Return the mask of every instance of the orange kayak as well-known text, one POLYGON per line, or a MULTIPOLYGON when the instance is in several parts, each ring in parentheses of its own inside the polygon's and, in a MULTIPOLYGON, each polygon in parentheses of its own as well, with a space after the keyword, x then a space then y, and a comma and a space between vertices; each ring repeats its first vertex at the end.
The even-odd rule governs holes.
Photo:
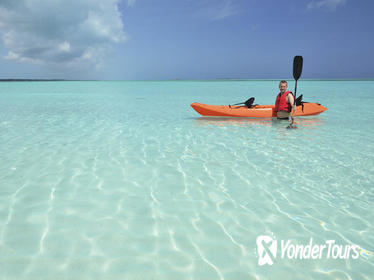
MULTIPOLYGON (((263 118, 267 118, 276 117, 276 113, 274 109, 274 105, 256 105, 250 108, 243 106, 239 106, 219 105, 212 105, 197 103, 192 103, 191 106, 195 111, 204 116, 213 116, 236 117, 244 117, 263 118)), ((305 103, 302 105, 298 106, 295 112, 295 116, 306 116, 317 115, 327 110, 327 108, 318 103, 305 103)))

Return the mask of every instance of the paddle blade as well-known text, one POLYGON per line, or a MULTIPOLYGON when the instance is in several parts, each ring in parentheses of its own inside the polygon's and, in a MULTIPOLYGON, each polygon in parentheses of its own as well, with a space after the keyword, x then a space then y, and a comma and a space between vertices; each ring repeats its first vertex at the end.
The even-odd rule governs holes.
POLYGON ((293 68, 293 75, 295 80, 298 80, 300 77, 302 72, 303 64, 303 57, 301 56, 296 56, 294 57, 293 68))

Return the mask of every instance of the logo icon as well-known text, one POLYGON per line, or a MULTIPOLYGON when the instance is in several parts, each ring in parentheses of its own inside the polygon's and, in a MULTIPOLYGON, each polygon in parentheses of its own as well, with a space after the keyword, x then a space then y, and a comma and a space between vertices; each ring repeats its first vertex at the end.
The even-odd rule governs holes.
POLYGON ((269 236, 263 235, 259 235, 256 240, 258 257, 258 265, 261 266, 267 264, 272 265, 276 256, 277 250, 277 241, 271 237, 269 236))

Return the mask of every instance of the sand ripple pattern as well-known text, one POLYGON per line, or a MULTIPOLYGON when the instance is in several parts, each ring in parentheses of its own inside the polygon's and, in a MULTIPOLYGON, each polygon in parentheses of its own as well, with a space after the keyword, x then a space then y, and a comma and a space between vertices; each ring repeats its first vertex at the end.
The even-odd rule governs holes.
MULTIPOLYGON (((299 130, 285 130, 286 123, 261 120, 191 118, 192 112, 185 106, 198 98, 192 94, 196 89, 205 90, 212 88, 204 83, 118 83, 32 85, 28 90, 10 87, 0 97, 0 279, 256 279, 373 279, 374 263, 374 146, 371 140, 374 130, 372 125, 363 131, 347 121, 346 127, 340 124, 340 110, 332 106, 330 115, 299 120, 299 130), (359 260, 324 260, 302 261, 278 259, 272 267, 258 267, 255 243, 257 235, 273 233, 280 239, 289 239, 302 243, 308 242, 311 236, 318 244, 332 238, 341 244, 358 244, 361 248, 359 260), (161 110, 160 95, 175 111, 167 114, 161 110), (12 96, 13 91, 19 93, 19 97, 12 96)), ((363 125, 371 123, 374 119, 372 112, 361 119, 363 125)), ((231 83, 228 88, 245 88, 246 84, 231 83)), ((308 89, 312 92, 314 85, 311 81, 308 89)), ((374 86, 363 84, 365 90, 374 86)))

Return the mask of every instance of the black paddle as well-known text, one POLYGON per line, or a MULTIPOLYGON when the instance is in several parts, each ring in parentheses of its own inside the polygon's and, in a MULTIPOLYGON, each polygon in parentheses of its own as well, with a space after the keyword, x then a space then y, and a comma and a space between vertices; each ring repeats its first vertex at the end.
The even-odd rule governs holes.
MULTIPOLYGON (((296 103, 296 98, 297 86, 297 82, 301 75, 303 66, 303 57, 301 56, 296 56, 294 57, 293 66, 293 76, 295 80, 295 84, 294 99, 294 106, 296 103)), ((291 118, 291 122, 289 126, 286 128, 298 128, 294 125, 293 124, 293 119, 295 112, 295 110, 293 110, 293 115, 291 118)))

